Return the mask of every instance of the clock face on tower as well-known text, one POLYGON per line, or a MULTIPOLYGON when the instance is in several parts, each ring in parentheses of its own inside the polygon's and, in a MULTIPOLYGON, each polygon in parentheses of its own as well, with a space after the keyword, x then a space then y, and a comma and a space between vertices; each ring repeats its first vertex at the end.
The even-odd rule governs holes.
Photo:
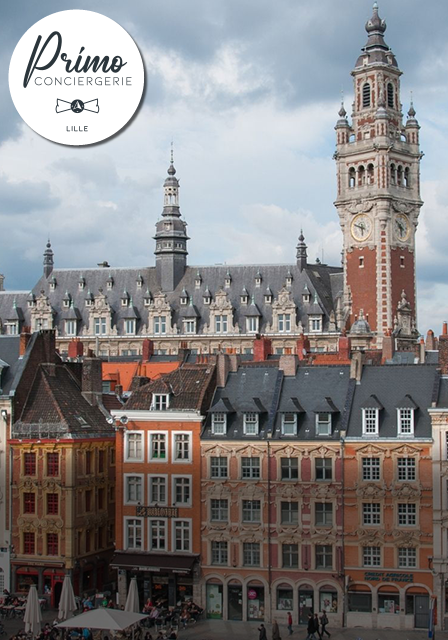
POLYGON ((396 237, 398 240, 403 242, 407 240, 410 234, 410 228, 411 230, 410 223, 408 217, 404 214, 397 214, 394 221, 394 229, 396 237))
POLYGON ((353 219, 351 223, 351 234, 353 238, 357 241, 361 242, 365 241, 370 237, 372 230, 372 222, 370 218, 365 214, 357 214, 353 219))

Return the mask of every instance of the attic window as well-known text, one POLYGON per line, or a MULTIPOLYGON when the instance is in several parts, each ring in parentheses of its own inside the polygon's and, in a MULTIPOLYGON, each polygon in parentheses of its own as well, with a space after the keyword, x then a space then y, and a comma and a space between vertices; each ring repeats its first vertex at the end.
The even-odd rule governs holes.
POLYGON ((129 302, 129 299, 127 297, 123 297, 121 300, 121 304, 123 307, 127 307, 129 302))
POLYGON ((245 412, 244 415, 244 435, 258 435, 259 429, 259 415, 254 412, 245 412))
POLYGON ((85 286, 85 280, 83 279, 81 279, 78 283, 79 290, 84 290, 85 286))
POLYGON ((195 279, 195 287, 196 289, 200 289, 202 281, 202 279, 200 275, 197 275, 195 279))
POLYGON ((90 426, 82 416, 76 416, 76 420, 78 421, 81 426, 81 427, 85 428, 90 426))
POLYGON ((289 272, 286 277, 285 283, 286 281, 286 286, 290 286, 292 285, 292 281, 293 279, 291 274, 289 272))
POLYGON ((231 278, 229 275, 227 278, 226 276, 224 283, 226 288, 229 288, 231 285, 231 278))
POLYGON ((159 411, 168 409, 169 405, 169 395, 167 394, 154 394, 153 397, 151 409, 154 410, 159 410, 159 411))
POLYGON ((331 413, 321 412, 316 414, 316 436, 331 436, 331 413))
POLYGON ((256 287, 260 287, 262 282, 262 278, 260 274, 257 274, 255 278, 255 283, 256 287))
POLYGON ((92 300, 89 298, 88 297, 85 301, 85 306, 88 307, 92 306, 92 300))
POLYGON ((283 413, 282 416, 282 435, 297 435, 297 413, 283 413))
POLYGON ((305 303, 309 303, 310 301, 310 293, 308 292, 304 292, 302 295, 303 302, 305 303))
POLYGON ((363 436, 377 436, 379 433, 379 410, 376 408, 364 408, 362 411, 362 420, 363 436))
POLYGON ((204 303, 204 305, 210 305, 211 301, 211 296, 207 295, 205 295, 203 299, 204 303))
POLYGON ((212 414, 212 433, 215 435, 226 435, 226 414, 222 412, 217 412, 212 414))
POLYGON ((70 305, 70 299, 64 299, 63 302, 63 307, 68 308, 70 305))
POLYGON ((107 290, 112 290, 113 286, 113 280, 111 279, 107 281, 107 290))
POLYGON ((244 294, 242 295, 241 296, 241 303, 243 304, 247 304, 248 302, 248 295, 244 294))
POLYGON ((265 294, 264 299, 266 304, 271 304, 272 302, 272 295, 270 294, 265 294))
POLYGON ((137 289, 141 289, 143 284, 143 278, 140 276, 139 276, 136 281, 137 289))
POLYGON ((34 308, 36 306, 36 302, 33 300, 28 300, 28 307, 30 308, 34 308))
POLYGON ((309 331, 314 333, 323 331, 322 330, 322 317, 317 315, 315 316, 310 316, 309 319, 309 331))
POLYGON ((397 409, 398 435, 406 435, 404 436, 414 435, 414 409, 410 408, 404 408, 400 409, 397 409))
POLYGON ((56 282, 55 280, 51 282, 50 283, 50 291, 54 291, 56 288, 56 282))
POLYGON ((184 295, 183 294, 180 298, 180 304, 183 305, 187 305, 188 303, 188 296, 184 295))

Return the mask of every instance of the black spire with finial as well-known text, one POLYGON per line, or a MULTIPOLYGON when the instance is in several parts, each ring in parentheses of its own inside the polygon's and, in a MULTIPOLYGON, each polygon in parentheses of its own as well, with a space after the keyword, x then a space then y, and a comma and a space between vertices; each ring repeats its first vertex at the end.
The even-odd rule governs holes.
POLYGON ((51 273, 52 273, 54 264, 54 254, 51 248, 50 238, 49 238, 43 255, 44 259, 43 264, 43 272, 45 277, 48 278, 51 273))
POLYGON ((380 63, 387 64, 398 67, 396 60, 391 50, 384 40, 384 34, 386 30, 386 21, 379 17, 378 3, 374 1, 372 17, 366 23, 365 28, 368 35, 368 39, 366 44, 361 51, 363 52, 356 62, 356 67, 364 66, 364 61, 367 53, 368 59, 368 64, 380 63))
POLYGON ((307 246, 305 243, 305 239, 303 234, 303 230, 301 229, 299 240, 297 247, 297 255, 296 253, 297 260, 297 264, 301 272, 307 265, 307 246))

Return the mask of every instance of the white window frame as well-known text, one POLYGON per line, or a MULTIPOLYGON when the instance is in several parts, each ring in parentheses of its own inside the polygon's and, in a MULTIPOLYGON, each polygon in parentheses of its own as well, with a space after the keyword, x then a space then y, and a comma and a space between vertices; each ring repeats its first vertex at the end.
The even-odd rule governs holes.
MULTIPOLYGON (((135 550, 142 551, 144 548, 144 522, 143 518, 131 517, 124 517, 124 530, 125 550, 135 550), (130 541, 129 531, 129 527, 131 522, 135 523, 133 526, 135 531, 139 525, 140 529, 140 534, 141 546, 130 546, 129 539, 130 541)), ((133 537, 137 538, 136 532, 133 537)))
POLYGON ((403 408, 401 409, 397 409, 397 418, 398 436, 410 437, 414 435, 414 409, 410 408, 403 408))
MULTIPOLYGON (((172 475, 172 504, 176 506, 188 507, 192 506, 192 475, 179 475, 175 474, 177 475, 172 475), (177 487, 178 481, 182 481, 187 481, 186 484, 188 487, 188 500, 184 501, 177 501, 177 487)), ((184 490, 181 491, 184 493, 184 490)))
POLYGON ((226 314, 219 314, 215 316, 215 333, 220 334, 227 334, 228 330, 228 315, 226 314))
POLYGON ((229 522, 229 499, 225 498, 211 496, 210 501, 210 522, 229 522), (218 506, 213 506, 213 502, 214 500, 220 503, 218 506), (225 502, 225 506, 221 505, 225 502))
POLYGON ((183 324, 184 333, 187 334, 196 334, 197 320, 195 319, 184 319, 183 324))
POLYGON ((362 430, 363 436, 379 436, 379 409, 375 408, 362 408, 362 430))
POLYGON ((134 431, 129 431, 125 432, 125 452, 124 462, 144 462, 144 450, 145 449, 144 445, 145 431, 132 430, 134 431), (129 455, 129 446, 130 436, 134 435, 140 435, 141 447, 140 445, 141 451, 141 456, 135 456, 129 455))
POLYGON ((166 331, 167 319, 166 315, 160 315, 158 316, 154 316, 153 321, 153 331, 154 335, 166 335, 166 331))
POLYGON ((212 540, 210 543, 210 564, 220 566, 224 565, 224 566, 228 565, 228 557, 229 559, 228 550, 228 541, 224 540, 212 540), (220 547, 214 549, 212 545, 220 545, 220 547))
POLYGON ((71 320, 65 320, 65 335, 68 336, 76 336, 77 334, 77 321, 73 319, 69 319, 71 320))
POLYGON ((169 455, 168 446, 169 446, 168 441, 168 431, 158 431, 156 432, 149 432, 148 444, 149 450, 148 455, 149 453, 149 460, 154 462, 155 461, 162 463, 168 462, 169 455), (164 436, 165 448, 165 453, 164 457, 158 456, 153 456, 153 443, 155 440, 155 436, 159 437, 160 436, 164 436))
POLYGON ((136 320, 134 319, 125 319, 125 334, 128 335, 135 335, 136 331, 136 320))
POLYGON ((381 551, 381 547, 371 546, 367 546, 362 548, 362 567, 382 567, 381 551))
POLYGON ((223 412, 213 412, 212 415, 212 435, 226 435, 227 429, 227 414, 223 412))
POLYGON ((382 507, 381 503, 377 502, 373 502, 369 503, 362 503, 362 524, 366 526, 377 526, 381 525, 381 519, 382 507))
POLYGON ((246 332, 249 333, 257 333, 259 330, 259 318, 256 316, 250 316, 246 317, 246 332))
POLYGON ((297 435, 297 413, 291 412, 282 413, 282 426, 281 424, 282 431, 282 435, 292 436, 297 435), (292 420, 285 419, 292 416, 292 420))
MULTIPOLYGON (((210 473, 209 475, 211 479, 226 479, 228 478, 229 470, 229 461, 227 456, 211 456, 210 459, 210 473), (220 473, 218 474, 220 475, 213 475, 212 471, 213 467, 212 459, 214 458, 219 459, 219 460, 223 459, 226 461, 225 465, 225 470, 226 472, 224 476, 220 473)), ((219 463, 220 464, 215 465, 215 468, 219 468, 220 472, 224 466, 219 463)))
POLYGON ((261 458, 258 456, 243 456, 241 459, 241 479, 244 480, 253 479, 257 480, 261 479, 262 475, 261 458), (258 460, 258 467, 254 466, 252 463, 246 467, 243 466, 243 460, 258 460), (243 473, 244 468, 250 470, 250 475, 245 476, 243 473), (258 475, 253 475, 253 470, 258 468, 258 475))
POLYGON ((278 332, 281 333, 290 333, 291 331, 291 314, 289 313, 280 313, 282 314, 278 314, 278 332))
POLYGON ((280 508, 278 509, 280 516, 280 524, 285 525, 298 525, 300 518, 300 512, 299 503, 296 501, 282 500, 280 503, 280 508), (287 510, 283 505, 288 505, 287 510), (284 517, 284 514, 287 514, 287 518, 284 517), (296 508, 292 508, 293 504, 296 508))
POLYGON ((256 523, 258 524, 262 522, 262 504, 261 500, 243 499, 241 502, 241 519, 243 523, 256 523))
POLYGON ((164 506, 168 505, 168 474, 148 474, 148 504, 152 506, 164 506), (157 490, 160 496, 160 486, 164 485, 164 494, 165 492, 164 500, 153 500, 153 489, 156 481, 160 480, 164 483, 157 483, 158 488, 157 490))
POLYGON ((148 521, 148 546, 150 551, 168 551, 168 520, 165 518, 150 518, 148 521), (153 537, 153 533, 152 526, 153 523, 158 523, 157 528, 157 536, 153 537), (163 531, 163 536, 164 542, 163 547, 160 543, 160 532, 163 531), (157 539, 157 543, 155 546, 152 542, 157 539))
POLYGON ((417 480, 417 461, 415 457, 398 457, 397 460, 397 481, 402 482, 407 482, 405 481, 413 482, 417 480))
POLYGON ((318 315, 313 316, 312 314, 310 317, 309 315, 309 332, 312 333, 322 332, 322 316, 318 315))
POLYGON ((107 320, 105 317, 97 316, 94 319, 94 335, 98 336, 101 335, 107 335, 107 320))
POLYGON ((280 471, 279 475, 282 482, 298 482, 299 478, 300 466, 298 463, 298 458, 285 456, 280 458, 279 463, 280 471), (297 478, 291 477, 295 475, 293 471, 297 471, 297 478), (288 473, 288 477, 285 477, 284 473, 287 469, 288 473), (288 464, 283 464, 283 460, 288 461, 288 464), (292 461, 295 461, 295 464, 292 464, 292 461))
POLYGON ((169 394, 153 394, 152 399, 151 406, 151 410, 156 411, 163 411, 168 409, 170 402, 170 398, 169 394))
POLYGON ((255 412, 245 412, 243 415, 243 431, 244 435, 251 436, 257 436, 259 433, 259 414, 255 412))
POLYGON ((361 466, 362 480, 368 482, 376 482, 380 481, 382 476, 381 471, 381 459, 378 457, 371 456, 373 457, 363 457, 361 460, 361 466), (377 475, 378 471, 378 477, 372 477, 377 475), (375 461, 373 464, 372 461, 375 461))
POLYGON ((413 547, 398 547, 398 560, 397 564, 400 569, 406 568, 410 568, 414 569, 417 568, 417 549, 413 547))
POLYGON ((325 502, 314 502, 314 518, 316 527, 334 527, 334 507, 333 503, 325 502), (319 510, 320 506, 323 506, 322 510, 319 510))
POLYGON ((418 512, 417 503, 397 503, 397 527, 413 527, 417 526, 418 522, 418 517, 417 519, 418 512))
POLYGON ((124 481, 124 504, 137 504, 144 503, 145 499, 144 492, 144 474, 130 473, 125 473, 123 477, 124 481), (134 478, 140 482, 136 483, 136 487, 138 483, 140 490, 140 497, 137 496, 135 499, 129 499, 129 490, 131 482, 134 478))
POLYGON ((192 446, 193 438, 192 431, 172 431, 172 440, 171 444, 172 448, 172 462, 176 464, 186 464, 192 462, 192 446), (187 440, 182 439, 182 442, 188 442, 187 446, 188 456, 180 458, 178 457, 177 436, 188 436, 187 440))
POLYGON ((191 553, 192 547, 192 522, 191 518, 177 518, 171 520, 172 524, 172 552, 187 552, 191 553), (178 526, 182 523, 187 524, 188 534, 188 544, 187 548, 183 543, 181 549, 177 548, 176 541, 176 534, 178 526))
POLYGON ((316 435, 319 436, 328 437, 332 435, 332 413, 328 412, 320 412, 315 414, 316 435), (321 416, 328 416, 328 420, 323 420, 321 416))

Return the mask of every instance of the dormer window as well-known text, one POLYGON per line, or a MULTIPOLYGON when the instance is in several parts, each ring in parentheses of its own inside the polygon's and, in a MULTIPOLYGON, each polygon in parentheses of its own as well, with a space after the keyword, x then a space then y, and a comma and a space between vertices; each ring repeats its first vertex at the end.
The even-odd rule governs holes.
POLYGON ((82 277, 81 277, 78 283, 78 286, 79 290, 84 290, 85 286, 85 279, 82 277))
POLYGON ((258 413, 252 412, 245 412, 244 415, 244 435, 258 435, 259 429, 259 417, 258 413))
POLYGON ((331 413, 323 412, 316 413, 316 436, 331 436, 332 420, 331 421, 332 416, 331 413))
POLYGON ((256 316, 250 316, 246 318, 246 329, 247 333, 257 333, 259 329, 259 318, 256 316))
POLYGON ((33 299, 29 300, 28 301, 28 306, 29 308, 33 308, 37 305, 36 304, 35 300, 31 300, 33 299))
POLYGON ((167 334, 166 333, 166 316, 155 316, 154 319, 154 334, 161 335, 167 334))
POLYGON ((228 329, 228 316, 226 315, 216 315, 215 318, 215 332, 218 333, 223 333, 223 334, 227 333, 228 329))
POLYGON ((398 435, 409 436, 414 435, 414 409, 410 408, 403 408, 401 409, 397 409, 398 435))
POLYGON ((65 320, 65 335, 68 336, 76 336, 77 332, 77 321, 73 319, 69 319, 71 320, 65 320))
POLYGON ((297 413, 282 413, 282 434, 290 436, 297 435, 297 413))
POLYGON ((226 435, 226 426, 227 428, 226 419, 227 417, 225 413, 221 412, 217 412, 212 414, 212 433, 215 435, 226 435))
POLYGON ((262 277, 260 272, 257 272, 256 276, 255 277, 255 285, 256 287, 260 287, 262 282, 262 277))
POLYGON ((322 330, 322 318, 323 317, 315 315, 317 316, 309 316, 309 331, 314 333, 323 331, 322 330))
POLYGON ((362 430, 364 436, 378 436, 379 432, 379 409, 375 408, 363 408, 362 411, 362 422, 363 432, 362 430))
POLYGON ((290 286, 292 285, 293 277, 290 271, 289 270, 286 276, 286 281, 285 279, 286 286, 290 286))
POLYGON ((160 411, 168 409, 169 405, 169 395, 167 394, 154 394, 153 397, 152 402, 151 409, 154 410, 160 411))
POLYGON ((196 289, 200 289, 202 282, 202 278, 199 272, 196 274, 195 281, 195 287, 196 289))
POLYGON ((107 290, 112 290, 114 282, 113 278, 111 277, 109 277, 107 281, 107 290))
POLYGON ((184 333, 189 334, 195 334, 196 332, 196 328, 197 320, 195 319, 186 319, 183 321, 184 333))
POLYGON ((180 297, 180 304, 185 306, 186 305, 188 304, 189 298, 187 293, 185 289, 184 289, 180 297))
POLYGON ((66 308, 70 307, 70 298, 64 298, 63 301, 63 307, 66 308))
POLYGON ((224 281, 225 288, 230 288, 232 279, 230 273, 227 273, 227 274, 224 281))
POLYGON ((6 322, 5 323, 5 329, 6 335, 16 335, 19 333, 18 328, 18 322, 16 321, 10 321, 6 322))
POLYGON ((125 322, 125 331, 126 335, 135 335, 136 331, 136 320, 134 319, 126 319, 125 322))
POLYGON ((264 296, 264 300, 266 304, 271 304, 272 302, 272 293, 266 293, 264 296))
POLYGON ((123 307, 127 307, 129 303, 129 299, 128 295, 126 291, 125 290, 121 299, 121 306, 123 307))
POLYGON ((151 294, 149 290, 147 290, 145 294, 143 299, 144 301, 144 306, 146 307, 150 306, 151 302, 151 294))
POLYGON ((247 293, 243 293, 240 297, 242 305, 243 304, 247 304, 248 302, 248 297, 247 293))
POLYGON ((90 298, 86 298, 85 302, 85 306, 87 307, 91 307, 93 304, 93 300, 90 298))
POLYGON ((308 289, 309 288, 305 288, 302 294, 302 299, 304 303, 309 303, 310 301, 310 293, 308 289))
POLYGON ((140 273, 137 278, 136 283, 137 289, 141 289, 143 285, 143 279, 140 273))
POLYGON ((279 314, 278 317, 278 329, 279 333, 289 333, 291 330, 291 315, 289 314, 279 314))
POLYGON ((203 301, 205 306, 206 305, 210 305, 211 301, 211 297, 209 296, 204 296, 203 301))
POLYGON ((56 278, 54 277, 53 277, 50 283, 50 291, 55 291, 57 284, 56 278))

